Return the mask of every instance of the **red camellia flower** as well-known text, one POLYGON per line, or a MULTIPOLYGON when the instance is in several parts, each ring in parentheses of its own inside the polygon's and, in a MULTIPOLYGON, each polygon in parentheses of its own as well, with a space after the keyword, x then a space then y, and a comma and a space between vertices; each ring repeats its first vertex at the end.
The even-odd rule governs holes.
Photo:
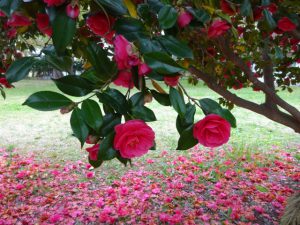
POLYGON ((6 17, 6 14, 2 11, 0 9, 0 17, 6 17))
POLYGON ((228 0, 222 0, 221 3, 221 8, 223 12, 229 15, 234 15, 235 13, 235 12, 231 6, 227 1, 228 0))
POLYGON ((228 142, 230 135, 230 133, 231 127, 229 122, 218 115, 214 114, 209 114, 211 115, 208 115, 203 119, 196 123, 193 128, 193 136, 197 139, 199 143, 207 147, 217 147, 222 145, 228 142))
POLYGON ((191 20, 192 22, 193 17, 194 16, 190 13, 186 11, 185 11, 183 12, 182 12, 179 16, 177 20, 178 26, 181 28, 183 28, 189 24, 190 24, 191 20))
POLYGON ((129 63, 130 57, 132 54, 132 47, 131 45, 124 36, 120 35, 117 35, 113 43, 115 48, 115 59, 117 63, 118 67, 118 69, 122 70, 123 69, 127 69, 131 68, 131 65, 129 63))
POLYGON ((144 121, 140 120, 130 120, 123 124, 115 126, 115 130, 116 134, 114 140, 114 148, 119 151, 122 157, 130 159, 135 157, 139 157, 147 153, 154 144, 155 134, 151 127, 147 125, 144 121))
POLYGON ((93 33, 102 37, 106 37, 105 36, 110 34, 111 30, 111 26, 112 27, 114 23, 114 19, 112 17, 108 17, 104 14, 102 13, 98 13, 88 17, 87 22, 86 20, 87 25, 93 33))
POLYGON ((18 27, 27 26, 31 25, 31 22, 29 18, 25 16, 18 12, 15 12, 8 21, 7 24, 8 26, 13 27, 18 27))
POLYGON ((208 37, 211 38, 215 38, 224 34, 229 29, 230 29, 231 26, 225 21, 219 20, 215 20, 211 25, 208 30, 208 37))
POLYGON ((138 72, 139 76, 144 76, 152 72, 152 70, 146 63, 142 63, 138 65, 138 72))
POLYGON ((296 25, 287 17, 285 17, 281 18, 278 22, 278 28, 283 31, 292 31, 296 29, 296 25))
POLYGON ((17 30, 14 28, 10 29, 7 33, 7 37, 10 39, 12 39, 16 37, 17 35, 17 30))
POLYGON ((180 77, 180 76, 169 77, 165 76, 164 78, 164 82, 168 85, 173 87, 178 85, 180 77))
POLYGON ((70 4, 67 5, 66 9, 66 13, 70 18, 75 19, 79 16, 80 12, 80 9, 78 5, 76 5, 78 4, 74 5, 70 3, 70 4))
POLYGON ((41 33, 46 34, 44 35, 52 36, 53 31, 51 26, 50 25, 50 20, 48 15, 46 14, 41 13, 37 14, 36 20, 37 26, 41 33))
POLYGON ((98 157, 98 153, 100 146, 99 144, 95 144, 94 146, 87 148, 86 149, 87 152, 89 152, 89 158, 94 161, 97 161, 98 157))
POLYGON ((134 87, 134 83, 132 77, 132 73, 130 71, 124 70, 119 72, 117 77, 113 82, 115 85, 120 86, 131 89, 134 87))
POLYGON ((64 0, 44 0, 44 1, 47 5, 49 7, 53 6, 57 6, 61 5, 66 1, 64 0))
POLYGON ((0 78, 0 84, 7 88, 11 88, 14 87, 10 84, 8 82, 5 77, 1 77, 3 78, 0 78))

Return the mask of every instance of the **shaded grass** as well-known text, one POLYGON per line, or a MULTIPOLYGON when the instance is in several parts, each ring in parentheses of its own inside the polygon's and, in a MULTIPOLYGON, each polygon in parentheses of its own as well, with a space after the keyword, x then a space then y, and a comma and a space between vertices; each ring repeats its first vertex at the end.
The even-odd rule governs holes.
MULTIPOLYGON (((69 123, 70 114, 62 115, 57 111, 51 112, 40 112, 22 105, 29 95, 35 92, 43 90, 54 91, 58 91, 52 81, 25 80, 16 84, 16 88, 7 90, 7 100, 0 100, 0 146, 8 147, 11 146, 16 147, 25 154, 33 151, 39 156, 43 157, 48 157, 54 160, 76 160, 81 159, 85 151, 80 149, 79 143, 72 135, 69 123)), ((232 130, 232 136, 229 143, 225 148, 233 148, 237 155, 254 153, 252 151, 262 151, 269 149, 273 146, 285 147, 300 144, 300 135, 295 133, 290 129, 249 111, 236 107, 233 112, 237 119, 238 128, 232 130)), ((176 115, 175 111, 170 107, 163 107, 154 101, 148 105, 156 113, 158 121, 150 124, 156 133, 157 148, 160 150, 176 148, 178 136, 175 125, 176 115)), ((184 85, 191 96, 199 98, 209 97, 216 100, 219 96, 210 90, 201 83, 195 87, 183 81, 184 85)), ((255 92, 249 89, 244 89, 235 92, 241 97, 258 103, 262 103, 264 99, 263 93, 255 92)), ((282 97, 298 108, 300 108, 300 87, 295 87, 293 93, 283 92, 279 93, 282 97)), ((203 116, 202 111, 197 109, 196 120, 200 120, 203 116)), ((187 153, 179 152, 178 154, 189 154, 187 153)), ((177 154, 175 150, 173 154, 177 154)))

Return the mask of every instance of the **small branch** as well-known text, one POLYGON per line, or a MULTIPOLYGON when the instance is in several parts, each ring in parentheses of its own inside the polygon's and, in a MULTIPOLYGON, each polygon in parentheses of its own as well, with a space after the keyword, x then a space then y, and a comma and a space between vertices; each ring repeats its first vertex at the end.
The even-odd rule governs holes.
POLYGON ((201 106, 198 102, 199 100, 190 96, 184 87, 179 83, 180 84, 178 84, 181 89, 182 89, 184 93, 187 97, 189 99, 193 102, 196 104, 194 105, 196 105, 201 109, 203 108, 201 106))
POLYGON ((201 71, 194 67, 190 67, 189 71, 193 74, 198 78, 202 80, 206 83, 208 87, 217 93, 233 103, 238 106, 249 110, 255 112, 268 118, 276 122, 284 125, 293 129, 295 132, 300 133, 300 122, 298 121, 293 117, 277 109, 275 110, 269 108, 264 105, 260 105, 239 97, 226 89, 217 84, 217 80, 209 75, 201 71))
POLYGON ((263 91, 270 99, 273 102, 284 109, 288 112, 299 122, 300 122, 300 112, 293 106, 289 104, 277 95, 275 91, 270 88, 264 83, 260 81, 256 78, 251 70, 241 58, 230 49, 230 45, 229 41, 224 39, 225 38, 219 38, 219 46, 224 55, 238 67, 243 71, 248 78, 253 84, 256 87, 263 91))

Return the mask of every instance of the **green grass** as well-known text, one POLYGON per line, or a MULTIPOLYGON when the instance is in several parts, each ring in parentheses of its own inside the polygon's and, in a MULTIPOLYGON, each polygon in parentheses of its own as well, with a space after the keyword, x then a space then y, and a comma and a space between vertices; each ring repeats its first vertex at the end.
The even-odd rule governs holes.
MULTIPOLYGON (((0 100, 0 146, 7 147, 17 147, 22 154, 34 152, 43 157, 48 157, 52 159, 74 160, 81 159, 85 151, 80 149, 78 141, 73 137, 69 124, 69 120, 70 114, 62 115, 58 111, 50 112, 40 112, 22 105, 28 96, 35 92, 43 90, 58 91, 52 81, 25 80, 16 84, 16 88, 7 90, 7 100, 0 100)), ((238 125, 237 129, 232 129, 232 135, 227 147, 233 147, 238 155, 249 152, 269 150, 273 146, 285 147, 300 144, 300 135, 295 133, 290 129, 249 111, 237 107, 232 111, 236 117, 238 125)), ((178 137, 175 125, 176 115, 175 111, 169 107, 163 107, 154 101, 147 106, 151 108, 156 112, 158 121, 150 124, 156 133, 157 148, 160 150, 175 149, 178 137)), ((191 96, 199 98, 209 97, 216 100, 219 96, 200 83, 197 87, 188 84, 183 82, 191 96)), ((293 93, 283 92, 278 92, 282 97, 299 109, 300 107, 300 87, 295 87, 293 93)), ((235 92, 242 97, 262 104, 264 98, 263 94, 259 92, 254 92, 248 88, 235 92)), ((203 115, 199 109, 196 116, 196 120, 202 119, 203 115)))

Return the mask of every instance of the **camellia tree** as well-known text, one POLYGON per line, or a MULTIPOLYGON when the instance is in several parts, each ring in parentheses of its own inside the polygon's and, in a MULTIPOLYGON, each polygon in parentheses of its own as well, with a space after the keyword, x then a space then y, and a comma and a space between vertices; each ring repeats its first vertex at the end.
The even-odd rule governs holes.
POLYGON ((177 113, 176 126, 180 136, 177 149, 186 150, 199 143, 208 147, 220 146, 229 140, 231 128, 236 127, 236 121, 230 110, 235 105, 253 111, 300 133, 300 112, 277 94, 278 89, 292 91, 291 86, 300 82, 299 58, 300 24, 300 6, 298 0, 224 0, 220 1, 210 0, 116 0, 112 1, 106 0, 0 0, 1 16, 1 51, 5 51, 4 45, 15 53, 27 49, 26 40, 45 39, 45 46, 35 55, 20 58, 8 52, 4 52, 1 57, 1 90, 4 96, 4 87, 11 87, 13 83, 25 78, 42 56, 54 68, 68 75, 53 81, 63 94, 47 91, 43 91, 32 94, 23 104, 41 111, 60 110, 62 114, 71 113, 70 123, 74 134, 79 140, 82 146, 86 143, 93 145, 86 149, 89 153, 89 161, 94 167, 98 167, 105 161, 116 158, 126 165, 132 158, 142 156, 155 146, 155 134, 147 123, 157 120, 154 112, 146 106, 154 99, 163 106, 172 107, 177 113), (211 89, 223 97, 217 102, 210 98, 198 99, 191 96, 179 80, 184 76, 195 86, 200 79, 211 89), (258 104, 242 98, 231 91, 249 87, 265 95, 265 103, 258 104), (79 77, 72 74, 72 63, 74 58, 84 63, 84 70, 79 77), (202 110, 206 116, 200 121, 194 120, 196 110, 202 110), (65 95, 81 97, 75 102, 65 95), (170 88, 167 92, 160 84, 164 83, 170 88), (115 86, 122 86, 125 91, 120 91, 115 86))

